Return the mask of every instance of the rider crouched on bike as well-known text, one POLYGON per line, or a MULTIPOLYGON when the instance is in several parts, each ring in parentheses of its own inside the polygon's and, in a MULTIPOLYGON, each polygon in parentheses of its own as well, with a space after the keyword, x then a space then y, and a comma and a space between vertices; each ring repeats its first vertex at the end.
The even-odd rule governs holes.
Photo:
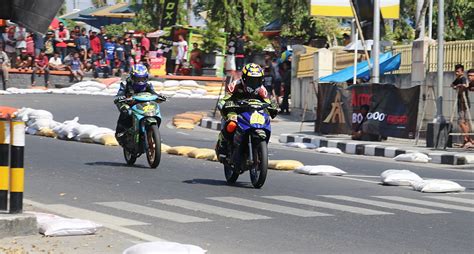
POLYGON ((166 101, 166 97, 156 93, 153 88, 152 84, 147 81, 149 76, 147 68, 141 64, 137 64, 132 67, 129 75, 126 80, 121 82, 119 91, 115 97, 114 102, 121 113, 117 122, 116 133, 117 141, 122 145, 121 139, 128 128, 132 127, 132 118, 130 106, 125 100, 131 97, 135 94, 143 92, 148 92, 158 96, 158 101, 166 101))
POLYGON ((218 106, 222 117, 225 122, 219 135, 216 147, 216 152, 220 161, 227 156, 228 143, 232 140, 233 131, 236 127, 237 115, 236 111, 240 106, 236 103, 241 100, 258 99, 263 102, 272 105, 265 109, 272 119, 277 116, 278 106, 270 101, 268 94, 263 82, 264 72, 260 66, 254 63, 250 63, 245 65, 242 71, 242 78, 233 82, 228 85, 228 91, 224 97, 219 101, 218 106))

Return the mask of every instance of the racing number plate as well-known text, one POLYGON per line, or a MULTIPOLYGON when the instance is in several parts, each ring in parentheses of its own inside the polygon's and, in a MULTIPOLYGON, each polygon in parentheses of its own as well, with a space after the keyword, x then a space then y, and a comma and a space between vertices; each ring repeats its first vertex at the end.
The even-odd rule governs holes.
POLYGON ((250 124, 258 124, 262 125, 265 124, 265 119, 263 115, 257 112, 255 112, 251 115, 250 124))
POLYGON ((155 111, 155 106, 150 104, 151 105, 147 105, 143 107, 143 111, 146 112, 151 112, 155 111))

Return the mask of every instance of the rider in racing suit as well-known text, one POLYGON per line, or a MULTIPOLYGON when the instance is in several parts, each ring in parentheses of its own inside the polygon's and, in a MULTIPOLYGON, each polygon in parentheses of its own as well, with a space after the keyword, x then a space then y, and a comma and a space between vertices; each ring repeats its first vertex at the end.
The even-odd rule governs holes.
POLYGON ((116 133, 116 138, 118 142, 122 145, 122 138, 126 130, 131 127, 132 123, 132 119, 130 105, 123 101, 124 99, 129 98, 137 93, 144 92, 148 92, 154 94, 158 96, 158 100, 162 101, 166 101, 166 97, 158 94, 154 91, 152 84, 148 82, 148 70, 144 65, 140 64, 135 64, 132 68, 129 75, 126 80, 121 82, 119 91, 115 97, 114 102, 121 113, 117 122, 116 133))
POLYGON ((242 78, 229 84, 228 89, 228 93, 218 102, 218 107, 225 122, 219 135, 216 147, 216 153, 220 161, 227 156, 228 141, 232 139, 232 133, 227 132, 227 127, 229 123, 237 121, 237 114, 234 110, 239 107, 236 102, 240 100, 257 99, 272 105, 266 109, 269 115, 273 118, 277 115, 278 110, 278 106, 270 101, 267 91, 263 84, 263 79, 264 73, 262 68, 258 65, 254 63, 248 63, 242 70, 242 78))

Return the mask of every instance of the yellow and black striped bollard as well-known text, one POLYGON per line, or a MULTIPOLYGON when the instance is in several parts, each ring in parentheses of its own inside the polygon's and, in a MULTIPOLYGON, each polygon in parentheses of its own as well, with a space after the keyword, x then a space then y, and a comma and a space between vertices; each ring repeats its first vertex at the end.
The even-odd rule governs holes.
POLYGON ((10 176, 9 173, 9 167, 10 131, 10 121, 7 119, 0 119, 0 210, 8 210, 8 196, 10 176))
POLYGON ((21 213, 23 208, 24 177, 24 156, 25 134, 25 123, 22 121, 13 119, 11 122, 11 155, 10 159, 11 177, 10 200, 10 213, 21 213))

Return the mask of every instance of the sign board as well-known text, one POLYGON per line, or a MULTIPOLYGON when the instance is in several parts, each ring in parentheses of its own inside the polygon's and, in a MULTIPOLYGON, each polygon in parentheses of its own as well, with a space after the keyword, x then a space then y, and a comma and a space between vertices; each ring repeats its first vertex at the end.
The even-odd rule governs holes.
MULTIPOLYGON (((350 3, 350 0, 334 0, 330 1, 326 0, 311 0, 311 7, 310 14, 313 16, 341 17, 346 18, 352 18, 353 14, 350 3)), ((380 0, 381 11, 384 19, 399 19, 400 7, 400 0, 380 0)))

